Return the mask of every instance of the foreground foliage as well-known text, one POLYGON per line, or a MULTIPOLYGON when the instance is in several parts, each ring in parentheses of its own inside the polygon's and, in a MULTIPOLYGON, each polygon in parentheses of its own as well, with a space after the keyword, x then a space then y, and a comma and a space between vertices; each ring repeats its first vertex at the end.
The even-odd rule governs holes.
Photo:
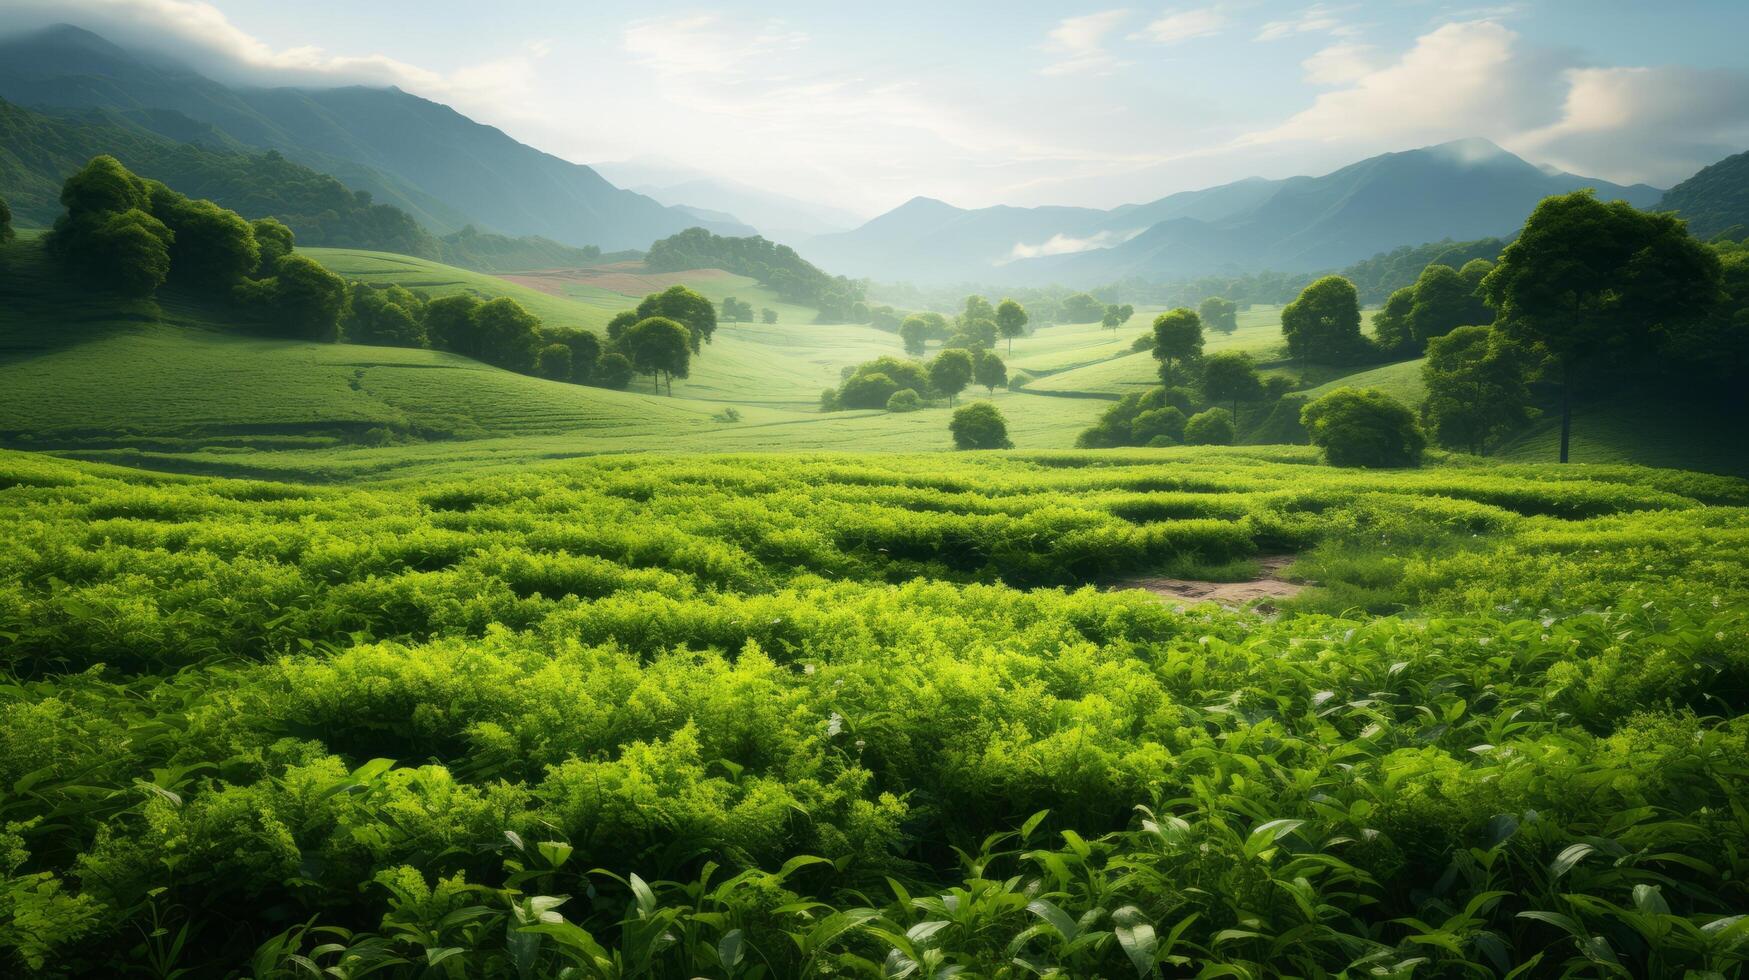
POLYGON ((352 489, 152 476, 16 454, 0 455, 0 822, 0 939, 9 972, 284 976, 785 976, 1478 975, 1652 976, 1739 972, 1749 951, 1749 721, 1749 486, 1726 478, 1628 468, 1439 466, 1390 474, 1316 467, 1302 450, 955 456, 609 457, 511 476, 352 489), (1148 595, 1077 587, 1139 570, 1242 576, 1255 555, 1292 551, 1314 588, 1282 615, 1167 607, 1148 595))

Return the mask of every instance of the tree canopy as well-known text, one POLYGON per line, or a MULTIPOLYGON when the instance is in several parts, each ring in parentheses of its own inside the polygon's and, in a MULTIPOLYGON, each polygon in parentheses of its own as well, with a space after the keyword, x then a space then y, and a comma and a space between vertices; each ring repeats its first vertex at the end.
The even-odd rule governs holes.
POLYGON ((1419 465, 1426 443, 1425 436, 1410 409, 1382 392, 1372 389, 1358 389, 1343 387, 1308 404, 1301 410, 1301 418, 1313 444, 1322 448, 1331 465, 1372 468, 1412 467, 1419 465))
POLYGON ((691 335, 686 326, 668 317, 654 316, 640 321, 627 331, 622 339, 622 346, 636 372, 651 376, 653 388, 659 381, 666 381, 668 393, 672 395, 672 379, 688 377, 691 348, 691 335))
POLYGON ((1284 307, 1281 315, 1282 331, 1291 357, 1297 360, 1325 363, 1350 362, 1365 354, 1366 342, 1360 331, 1361 318, 1357 292, 1352 282, 1340 276, 1326 276, 1307 286, 1296 300, 1284 307))

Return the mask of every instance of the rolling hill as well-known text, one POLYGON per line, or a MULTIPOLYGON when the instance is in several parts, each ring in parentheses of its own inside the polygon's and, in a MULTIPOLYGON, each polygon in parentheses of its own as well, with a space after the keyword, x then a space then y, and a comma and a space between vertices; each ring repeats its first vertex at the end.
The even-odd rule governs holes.
POLYGON ((1749 151, 1726 158, 1705 168, 1669 190, 1658 204, 1660 210, 1674 211, 1687 220, 1691 233, 1702 239, 1730 231, 1737 238, 1749 236, 1749 151))
POLYGON ((1511 234, 1543 196, 1594 186, 1602 196, 1650 207, 1660 192, 1644 185, 1624 186, 1570 174, 1548 172, 1484 140, 1470 139, 1370 158, 1322 176, 1273 181, 1253 179, 1109 211, 1077 208, 988 208, 969 211, 920 197, 848 234, 816 238, 809 250, 826 266, 845 273, 923 282, 1056 283, 1088 287, 1134 277, 1153 281, 1258 271, 1303 272, 1341 267, 1405 245, 1449 239, 1464 240, 1511 234))
MULTIPOLYGON (((172 139, 271 149, 397 206, 434 231, 451 232, 470 224, 511 235, 538 235, 571 245, 596 245, 608 250, 646 247, 652 240, 701 223, 695 214, 614 186, 590 168, 538 151, 445 106, 393 88, 248 88, 227 86, 180 65, 131 53, 84 29, 65 25, 0 40, 0 96, 30 108, 110 109, 172 139)), ((745 225, 704 222, 726 234, 750 234, 745 225)))

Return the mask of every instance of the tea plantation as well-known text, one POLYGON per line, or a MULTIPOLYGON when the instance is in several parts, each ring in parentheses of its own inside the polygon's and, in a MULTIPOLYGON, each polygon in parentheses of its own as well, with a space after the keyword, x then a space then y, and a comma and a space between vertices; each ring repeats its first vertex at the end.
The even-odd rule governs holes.
POLYGON ((363 977, 1734 976, 1749 957, 1749 487, 1732 478, 1620 466, 1438 465, 1408 473, 1330 469, 1309 449, 936 455, 613 456, 342 488, 171 476, 16 453, 0 453, 0 950, 7 973, 87 973, 129 963, 148 976, 363 977), (1186 608, 1101 584, 1137 572, 1244 578, 1259 555, 1298 555, 1287 576, 1314 586, 1279 610, 1186 608))

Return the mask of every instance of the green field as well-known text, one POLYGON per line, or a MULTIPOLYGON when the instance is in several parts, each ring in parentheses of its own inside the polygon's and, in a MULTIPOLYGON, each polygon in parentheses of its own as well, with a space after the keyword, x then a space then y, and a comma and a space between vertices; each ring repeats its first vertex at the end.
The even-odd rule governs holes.
POLYGON ((1626 976, 1733 975, 1749 957, 1749 821, 1749 483, 1640 467, 1456 464, 1393 472, 1331 469, 1305 448, 966 454, 635 455, 484 469, 474 457, 436 461, 422 478, 338 488, 172 476, 0 451, 0 776, 5 814, 0 959, 14 975, 104 973, 104 964, 153 962, 162 975, 665 978, 916 975, 911 963, 965 976, 1059 975, 1491 975, 1529 963, 1584 976, 1601 948, 1626 976), (1269 611, 1231 610, 1098 587, 1134 575, 1248 576, 1259 556, 1284 554, 1307 591, 1269 611))

